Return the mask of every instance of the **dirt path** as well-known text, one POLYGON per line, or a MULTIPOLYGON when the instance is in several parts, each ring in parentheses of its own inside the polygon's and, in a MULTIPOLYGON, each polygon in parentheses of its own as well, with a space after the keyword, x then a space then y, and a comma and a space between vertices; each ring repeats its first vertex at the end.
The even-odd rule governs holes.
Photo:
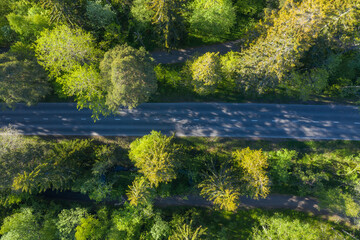
MULTIPOLYGON (((349 222, 348 219, 332 213, 324 209, 319 210, 319 203, 315 198, 307 197, 300 197, 291 195, 271 194, 265 199, 256 200, 244 197, 240 197, 240 208, 247 209, 257 208, 268 209, 289 209, 304 212, 322 217, 324 219, 335 221, 349 222)), ((186 206, 189 207, 213 207, 212 203, 197 195, 190 195, 188 196, 176 196, 164 198, 158 198, 154 200, 154 205, 161 208, 168 207, 186 206)), ((47 192, 40 194, 49 200, 71 201, 78 202, 96 202, 89 199, 89 197, 80 193, 67 191, 62 192, 48 191, 47 192)), ((124 202, 112 201, 106 201, 105 199, 104 203, 114 205, 122 205, 124 202)))
POLYGON ((197 53, 201 55, 207 52, 220 52, 220 54, 224 54, 230 51, 238 51, 239 49, 238 44, 241 40, 235 40, 237 41, 232 41, 219 44, 210 45, 185 49, 173 50, 169 52, 163 51, 156 51, 151 53, 152 56, 157 63, 169 64, 176 63, 184 62, 185 61, 189 58, 197 53))
MULTIPOLYGON (((308 197, 301 197, 288 195, 274 194, 270 194, 266 199, 262 199, 256 200, 244 197, 241 197, 240 202, 240 208, 250 209, 254 208, 271 209, 289 209, 308 213, 314 215, 320 216, 325 219, 329 220, 338 221, 348 222, 348 220, 338 215, 332 213, 325 209, 319 210, 319 205, 318 201, 314 198, 308 197)), ((211 207, 214 205, 212 203, 199 196, 188 196, 184 197, 171 197, 159 199, 156 199, 154 205, 158 207, 183 206, 196 207, 211 207)))

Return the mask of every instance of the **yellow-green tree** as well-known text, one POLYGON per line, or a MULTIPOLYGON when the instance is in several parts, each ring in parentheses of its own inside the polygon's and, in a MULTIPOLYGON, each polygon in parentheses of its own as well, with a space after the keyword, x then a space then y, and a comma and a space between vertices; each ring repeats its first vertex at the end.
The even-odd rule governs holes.
POLYGON ((192 11, 189 18, 190 27, 195 33, 206 36, 214 36, 221 37, 230 32, 231 28, 233 27, 236 22, 236 13, 231 0, 195 0, 190 4, 190 8, 192 11))
POLYGON ((194 228, 191 220, 189 224, 185 223, 179 226, 179 224, 176 228, 173 233, 169 238, 169 240, 198 240, 202 238, 202 236, 206 234, 207 228, 202 228, 204 227, 200 226, 195 229, 194 228))
POLYGON ((126 193, 127 196, 130 203, 130 205, 136 206, 141 205, 143 205, 149 202, 151 197, 151 189, 149 181, 144 177, 136 177, 131 186, 129 186, 129 190, 126 193))
POLYGON ((357 45, 359 40, 359 32, 354 30, 359 27, 359 20, 360 14, 358 10, 360 6, 360 2, 351 0, 310 0, 298 1, 288 0, 278 12, 274 12, 269 16, 259 25, 255 35, 255 40, 249 44, 248 48, 241 52, 241 59, 236 70, 238 76, 237 81, 240 88, 245 89, 251 89, 261 92, 282 82, 295 70, 301 68, 304 64, 302 60, 311 48, 316 45, 318 41, 321 37, 332 44, 330 45, 348 49, 357 45))
POLYGON ((210 171, 210 173, 206 175, 204 181, 197 186, 201 189, 200 195, 208 199, 221 209, 229 211, 235 211, 237 208, 240 201, 239 196, 240 198, 240 192, 237 186, 234 178, 231 171, 225 167, 221 167, 221 168, 218 172, 214 171, 210 171))
POLYGON ((101 56, 101 51, 97 50, 95 46, 95 40, 91 35, 80 28, 75 28, 73 29, 65 25, 61 25, 51 30, 44 30, 36 41, 36 45, 35 50, 39 64, 49 71, 51 77, 57 78, 66 73, 70 73, 80 66, 97 64, 101 56))
POLYGON ((256 199, 260 197, 265 198, 269 193, 269 179, 266 173, 266 169, 268 165, 267 160, 267 155, 263 154, 262 150, 251 150, 249 147, 244 149, 233 152, 233 163, 234 171, 241 173, 241 181, 245 183, 244 185, 247 191, 247 194, 256 199))
POLYGON ((219 53, 208 52, 203 55, 197 58, 192 62, 190 66, 190 70, 192 77, 191 84, 193 85, 195 92, 200 93, 198 94, 204 95, 209 94, 214 92, 222 78, 221 73, 221 69, 219 57, 219 53))
POLYGON ((130 144, 130 149, 129 156, 131 160, 139 170, 149 181, 151 186, 157 187, 162 182, 166 183, 171 181, 176 178, 175 167, 176 163, 175 154, 175 149, 172 143, 172 136, 168 137, 156 131, 152 131, 151 134, 143 136, 142 138, 139 138, 130 144))

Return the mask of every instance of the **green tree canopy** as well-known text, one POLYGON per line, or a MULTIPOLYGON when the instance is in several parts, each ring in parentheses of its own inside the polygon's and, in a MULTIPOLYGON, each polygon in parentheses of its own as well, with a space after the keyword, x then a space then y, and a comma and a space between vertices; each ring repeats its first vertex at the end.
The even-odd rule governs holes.
POLYGON ((231 28, 233 27, 236 22, 236 12, 231 0, 195 0, 190 4, 190 8, 192 11, 189 18, 190 27, 194 32, 204 36, 217 36, 221 37, 225 34, 230 33, 231 28))
MULTIPOLYGON (((328 43, 327 48, 339 47, 343 49, 350 49, 357 45, 359 40, 359 36, 358 31, 354 31, 359 25, 359 1, 345 0, 347 1, 337 0, 332 1, 320 0, 314 0, 296 1, 288 0, 278 12, 273 12, 272 16, 267 16, 263 22, 259 25, 256 31, 252 31, 256 37, 249 47, 241 52, 241 57, 238 62, 237 77, 238 86, 242 89, 250 89, 261 92, 282 82, 294 71, 303 69, 307 70, 303 59, 312 47, 318 44, 319 39, 325 39, 328 43)), ((305 78, 312 77, 311 73, 301 76, 305 78)), ((322 78, 316 78, 322 81, 322 78)))
POLYGON ((87 2, 86 9, 86 15, 90 22, 92 27, 96 29, 104 28, 109 25, 115 20, 116 14, 111 8, 111 4, 103 4, 101 0, 97 0, 91 1, 91 0, 87 2))
POLYGON ((51 28, 49 13, 40 7, 41 6, 34 5, 29 8, 25 14, 23 14, 12 12, 9 14, 7 16, 8 21, 11 28, 13 30, 20 35, 20 39, 25 42, 33 42, 43 29, 51 28))
POLYGON ((92 110, 92 114, 93 118, 97 119, 100 114, 107 116, 109 112, 105 103, 105 88, 104 84, 105 82, 102 78, 98 70, 93 66, 83 65, 85 66, 79 66, 70 73, 57 78, 57 82, 62 86, 62 91, 65 95, 74 97, 77 102, 78 109, 88 108, 92 110))
POLYGON ((163 182, 167 183, 176 178, 175 168, 176 162, 175 163, 174 147, 172 143, 171 144, 172 137, 168 137, 156 131, 152 131, 151 134, 143 136, 144 137, 138 139, 131 143, 130 148, 129 156, 141 173, 149 180, 150 184, 156 187, 163 182))
POLYGON ((207 198, 220 208, 229 211, 235 211, 237 208, 240 201, 239 196, 240 198, 240 191, 239 191, 236 179, 230 169, 225 168, 227 167, 222 166, 219 171, 211 170, 209 174, 205 176, 205 180, 198 185, 201 190, 200 195, 207 198))
POLYGON ((94 38, 88 33, 79 28, 72 29, 65 25, 61 25, 51 30, 44 30, 36 41, 36 47, 35 49, 40 66, 41 65, 47 70, 49 71, 51 77, 58 77, 65 73, 70 73, 80 66, 96 64, 101 56, 101 52, 95 48, 94 38))
POLYGON ((87 218, 88 216, 87 210, 82 208, 76 208, 74 209, 63 209, 58 216, 59 218, 58 223, 57 221, 56 225, 60 234, 60 239, 63 240, 75 240, 75 234, 78 226, 82 224, 82 219, 87 218))
POLYGON ((0 230, 0 235, 2 235, 1 239, 6 240, 16 240, 20 239, 25 240, 29 240, 42 239, 39 231, 40 227, 35 216, 30 208, 22 208, 20 212, 11 215, 5 218, 0 230))
POLYGON ((214 92, 217 87, 222 79, 221 73, 221 69, 219 57, 219 53, 208 52, 203 55, 197 58, 192 62, 190 66, 190 70, 192 77, 191 83, 194 87, 195 92, 201 95, 206 95, 214 92))
POLYGON ((256 199, 260 197, 265 198, 269 193, 269 179, 267 175, 265 170, 268 166, 267 159, 267 155, 263 154, 262 150, 251 150, 249 147, 244 149, 233 152, 233 161, 234 171, 241 173, 241 181, 245 182, 245 186, 247 190, 247 194, 251 196, 256 199))
POLYGON ((141 205, 145 205, 150 202, 151 194, 151 189, 149 181, 144 177, 136 177, 131 186, 129 186, 129 190, 126 192, 130 205, 136 206, 141 205))
POLYGON ((152 22, 156 25, 162 37, 164 45, 166 49, 172 48, 183 38, 184 34, 183 13, 186 0, 155 0, 151 2, 150 9, 155 13, 152 18, 152 22))
POLYGON ((94 216, 89 216, 85 218, 81 218, 80 222, 82 223, 76 227, 76 229, 75 236, 76 240, 99 240, 104 239, 104 233, 102 228, 103 226, 99 219, 94 218, 94 216))
POLYGON ((156 76, 154 70, 154 66, 149 54, 148 54, 143 47, 138 50, 127 45, 118 46, 108 51, 104 57, 100 64, 100 69, 107 86, 106 105, 112 111, 116 111, 121 106, 125 106, 130 108, 134 108, 139 104, 148 100, 151 95, 155 92, 157 87, 156 76))
POLYGON ((37 102, 46 96, 50 91, 50 87, 46 73, 42 68, 36 61, 30 59, 18 60, 16 57, 9 53, 0 54, 0 100, 11 106, 15 103, 23 102, 29 105, 33 104, 37 102))

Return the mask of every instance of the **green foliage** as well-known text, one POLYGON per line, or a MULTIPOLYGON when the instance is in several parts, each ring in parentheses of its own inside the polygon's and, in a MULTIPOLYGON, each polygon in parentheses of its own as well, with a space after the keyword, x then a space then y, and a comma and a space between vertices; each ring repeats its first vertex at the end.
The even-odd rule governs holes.
MULTIPOLYGON (((134 0, 132 5, 131 8, 131 15, 133 19, 132 23, 135 30, 138 34, 145 34, 150 28, 151 30, 152 17, 156 13, 151 9, 149 7, 151 2, 148 0, 134 0)), ((137 41, 142 41, 143 39, 141 38, 137 41)))
POLYGON ((17 60, 22 61, 27 60, 36 62, 36 60, 34 48, 33 44, 26 43, 19 41, 17 41, 10 46, 10 50, 4 55, 8 54, 10 56, 14 56, 17 60))
POLYGON ((154 223, 151 228, 150 231, 151 235, 154 240, 158 240, 165 239, 167 238, 170 232, 170 227, 168 223, 161 218, 160 214, 156 214, 154 218, 154 223))
POLYGON ((78 226, 82 224, 82 219, 84 218, 86 219, 88 215, 86 209, 78 208, 74 209, 63 209, 58 216, 59 218, 58 222, 56 224, 58 230, 60 235, 60 239, 63 240, 75 240, 75 233, 77 229, 77 225, 78 226))
POLYGON ((0 176, 0 191, 6 190, 11 188, 14 179, 20 174, 25 171, 31 171, 32 167, 36 166, 40 161, 42 153, 41 149, 36 146, 37 142, 35 141, 31 142, 26 140, 18 131, 10 127, 2 128, 2 134, 0 137, 0 170, 2 174, 0 176))
POLYGON ((250 148, 244 148, 244 149, 233 152, 233 165, 236 170, 241 172, 243 175, 241 178, 242 181, 244 181, 249 195, 256 199, 260 197, 264 198, 268 195, 270 191, 269 186, 269 179, 266 174, 265 170, 268 166, 267 160, 267 156, 262 153, 262 150, 250 150, 250 148))
POLYGON ((329 190, 318 193, 319 194, 320 206, 322 208, 330 209, 332 211, 336 213, 340 213, 351 218, 359 217, 360 209, 360 207, 356 200, 351 194, 347 193, 343 193, 343 191, 339 188, 335 188, 333 189, 329 189, 329 190))
POLYGON ((84 18, 83 13, 85 11, 85 7, 87 2, 86 0, 79 0, 75 1, 71 0, 41 0, 42 8, 49 10, 50 14, 50 22, 59 25, 67 25, 71 27, 75 27, 79 25, 84 22, 84 18))
POLYGON ((118 231, 122 232, 122 239, 128 239, 126 240, 135 239, 139 239, 141 232, 140 230, 144 223, 146 219, 147 219, 153 216, 151 205, 149 205, 151 209, 145 208, 143 209, 135 207, 125 204, 125 208, 119 211, 115 211, 113 214, 113 222, 118 231))
POLYGON ((237 12, 243 16, 248 16, 255 17, 260 14, 263 10, 265 6, 266 2, 270 2, 271 1, 257 0, 237 0, 234 6, 236 8, 237 12))
POLYGON ((71 73, 64 75, 56 80, 62 87, 63 93, 68 96, 75 97, 77 104, 78 109, 89 108, 92 112, 92 117, 97 119, 101 114, 105 116, 110 113, 105 104, 104 81, 96 68, 85 64, 84 66, 76 66, 71 73))
POLYGON ((178 225, 171 235, 170 234, 169 240, 184 240, 182 239, 197 240, 202 239, 202 236, 206 235, 206 233, 207 229, 200 226, 196 228, 192 226, 192 221, 188 222, 190 223, 182 223, 182 225, 178 225))
MULTIPOLYGON (((284 5, 279 11, 274 13, 258 26, 255 35, 260 36, 251 43, 247 49, 241 52, 241 60, 237 71, 239 87, 246 90, 252 89, 258 92, 262 92, 269 88, 276 86, 280 82, 284 81, 294 70, 303 70, 307 67, 314 68, 307 65, 302 61, 313 47, 321 44, 320 39, 326 39, 327 44, 321 45, 334 49, 338 48, 348 49, 350 45, 356 44, 358 36, 351 30, 358 25, 358 2, 350 1, 338 1, 330 2, 322 0, 313 1, 309 0, 297 2, 289 0, 284 5)), ((326 77, 319 78, 320 74, 317 69, 306 73, 300 79, 307 85, 312 85, 316 87, 315 92, 323 89, 324 84, 326 77)), ((320 52, 325 50, 323 47, 322 50, 311 56, 315 57, 320 52)), ((298 80, 293 84, 297 85, 298 80)))
POLYGON ((101 0, 96 0, 92 1, 90 0, 87 2, 86 9, 86 15, 91 24, 91 26, 95 29, 105 28, 107 26, 111 24, 114 20, 116 16, 116 13, 111 9, 111 5, 107 4, 103 5, 101 0))
POLYGON ((194 32, 201 35, 219 36, 220 37, 226 34, 230 33, 231 28, 233 27, 236 21, 236 13, 231 0, 223 0, 219 1, 215 0, 196 0, 190 4, 190 8, 192 11, 188 20, 190 24, 190 29, 194 32))
POLYGON ((22 208, 20 212, 12 214, 12 215, 5 218, 0 230, 0 235, 2 235, 1 240, 16 240, 20 239, 25 240, 31 240, 40 239, 40 235, 39 233, 40 227, 35 216, 30 208, 22 208))
POLYGON ((204 178, 206 179, 197 186, 201 189, 200 195, 207 198, 211 201, 221 209, 228 211, 234 211, 238 208, 240 193, 236 186, 236 183, 231 171, 225 167, 222 166, 218 172, 213 171, 204 178))
POLYGON ((101 73, 106 81, 107 89, 106 104, 110 110, 115 111, 121 106, 125 106, 130 108, 134 108, 141 103, 147 101, 151 95, 156 91, 156 77, 153 68, 154 67, 151 59, 148 53, 142 47, 138 50, 126 45, 118 46, 108 51, 104 57, 100 64, 101 73))
POLYGON ((212 53, 208 52, 202 56, 198 57, 191 63, 190 70, 192 76, 192 80, 191 82, 194 87, 194 91, 199 94, 204 95, 214 93, 218 85, 222 78, 220 70, 219 53, 212 53))
POLYGON ((299 95, 300 99, 304 100, 308 100, 310 95, 314 94, 318 94, 322 92, 327 87, 328 83, 329 74, 327 70, 318 68, 318 69, 315 68, 310 70, 303 73, 298 72, 294 72, 289 76, 287 89, 297 91, 296 93, 299 95))
POLYGON ((93 37, 79 28, 72 29, 64 25, 62 25, 50 30, 44 30, 36 41, 36 47, 35 49, 40 66, 41 65, 47 70, 49 71, 51 77, 58 77, 65 73, 70 73, 77 69, 79 66, 96 64, 99 60, 101 53, 96 49, 93 37))
POLYGON ((80 179, 76 179, 75 183, 72 186, 72 190, 78 192, 78 191, 84 194, 87 194, 91 200, 95 200, 97 202, 104 200, 108 197, 109 197, 111 193, 113 188, 112 183, 109 183, 102 179, 102 178, 90 175, 85 175, 84 177, 80 179))
POLYGON ((176 162, 174 151, 174 146, 171 142, 173 137, 168 137, 159 133, 161 132, 152 131, 151 134, 143 136, 142 138, 139 138, 132 142, 130 146, 129 158, 135 163, 135 165, 139 170, 149 181, 151 186, 157 187, 162 182, 166 183, 176 178, 175 168, 176 162))
POLYGON ((269 153, 269 164, 270 168, 269 173, 272 178, 272 182, 276 184, 286 184, 289 182, 291 173, 290 171, 295 163, 295 159, 297 158, 298 154, 296 151, 292 150, 284 149, 282 149, 277 151, 269 153))
POLYGON ((19 34, 21 40, 27 42, 31 42, 35 40, 40 34, 40 32, 51 27, 50 20, 49 16, 47 11, 38 6, 35 5, 28 9, 27 14, 17 14, 13 12, 7 15, 8 22, 12 30, 19 34))
POLYGON ((184 29, 182 13, 184 10, 184 5, 187 0, 179 0, 175 1, 169 0, 155 0, 151 2, 150 9, 155 13, 152 17, 152 23, 156 25, 162 37, 165 49, 169 49, 175 47, 179 41, 183 38, 184 33, 184 29))
POLYGON ((0 46, 5 46, 9 44, 12 40, 8 33, 12 32, 11 31, 10 27, 7 20, 6 15, 10 13, 11 11, 11 0, 2 0, 4 1, 0 1, 0 46))
POLYGON ((144 177, 136 177, 132 184, 132 186, 129 186, 129 190, 127 191, 127 195, 130 205, 137 206, 145 205, 149 203, 151 199, 150 184, 146 178, 144 177))
POLYGON ((50 91, 48 80, 46 74, 42 68, 33 60, 29 59, 19 60, 13 55, 8 53, 3 53, 5 54, 0 54, 0 100, 5 102, 7 105, 12 106, 16 103, 23 102, 29 105, 33 104, 37 102, 46 96, 50 91))
POLYGON ((103 227, 101 222, 97 219, 92 216, 89 216, 81 219, 81 224, 76 227, 76 229, 75 236, 76 240, 99 240, 104 239, 104 233, 102 227, 103 227))
POLYGON ((276 213, 272 216, 259 219, 260 223, 260 227, 254 227, 253 230, 252 239, 258 240, 269 239, 281 239, 294 240, 307 239, 311 240, 324 239, 330 239, 334 240, 339 239, 340 235, 342 239, 352 239, 348 236, 340 234, 330 226, 322 223, 318 223, 314 224, 313 221, 305 222, 295 218, 280 213, 276 213))

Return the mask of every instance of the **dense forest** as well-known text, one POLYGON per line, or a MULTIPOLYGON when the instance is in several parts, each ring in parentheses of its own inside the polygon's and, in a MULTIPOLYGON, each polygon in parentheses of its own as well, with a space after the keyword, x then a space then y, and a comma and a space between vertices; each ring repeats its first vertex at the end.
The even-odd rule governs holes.
POLYGON ((329 142, 306 142, 288 141, 276 143, 265 141, 258 142, 232 139, 186 138, 167 137, 156 131, 140 138, 84 139, 51 140, 34 137, 24 137, 12 128, 6 128, 8 134, 0 137, 1 180, 0 191, 0 218, 2 239, 182 239, 352 239, 359 234, 357 226, 360 219, 359 190, 360 147, 358 142, 335 141, 329 142), (317 197, 320 202, 319 207, 339 216, 347 225, 331 223, 306 214, 291 211, 245 210, 239 207, 243 195, 256 200, 275 193, 317 197), (214 204, 212 209, 160 205, 155 203, 160 199, 166 199, 172 196, 181 196, 185 199, 191 196, 201 196, 214 204), (81 199, 71 198, 71 192, 83 193, 81 199))
MULTIPOLYGON (((9 107, 16 107, 16 103, 35 104, 39 102, 76 102, 79 109, 88 108, 92 110, 93 119, 114 114, 119 107, 135 108, 145 102, 202 101, 239 102, 243 101, 284 102, 325 101, 355 103, 360 97, 360 0, 0 0, 0 102, 9 107), (210 52, 195 55, 183 63, 173 64, 157 64, 151 56, 153 51, 169 52, 177 49, 215 44, 239 39, 239 50, 226 53, 210 52)), ((12 127, 1 129, 0 140, 0 235, 3 240, 65 239, 174 239, 356 239, 360 237, 360 144, 354 141, 250 141, 228 138, 179 138, 154 131, 140 138, 52 138, 26 137, 12 127), (241 198, 262 199, 272 194, 283 194, 316 198, 319 202, 319 209, 328 211, 328 221, 314 215, 290 210, 241 209, 241 198), (209 203, 208 207, 162 206, 157 202, 175 196, 185 199, 194 196, 209 203)))
POLYGON ((174 1, 136 0, 91 1, 27 0, 2 0, 1 4, 0 23, 0 43, 6 51, 0 55, 1 78, 0 99, 11 106, 18 102, 32 104, 41 101, 76 101, 79 108, 91 108, 95 118, 113 113, 118 107, 134 107, 145 101, 171 101, 196 100, 235 101, 254 98, 267 99, 284 97, 301 100, 324 97, 337 101, 344 99, 359 99, 359 13, 359 0, 336 1, 314 0, 299 1, 253 0, 211 0, 174 1), (240 38, 240 52, 232 52, 222 55, 212 52, 197 56, 180 65, 156 65, 148 51, 156 49, 169 49, 220 42, 240 38))

